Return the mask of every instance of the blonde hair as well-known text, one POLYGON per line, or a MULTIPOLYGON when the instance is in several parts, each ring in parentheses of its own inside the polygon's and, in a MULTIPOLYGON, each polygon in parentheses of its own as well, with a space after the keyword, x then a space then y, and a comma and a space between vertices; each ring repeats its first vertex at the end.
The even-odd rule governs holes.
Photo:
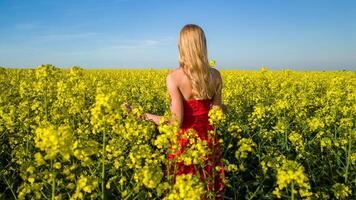
POLYGON ((194 24, 188 24, 183 27, 180 33, 179 38, 179 58, 180 66, 191 81, 192 83, 192 97, 200 99, 211 99, 215 93, 212 72, 208 61, 206 40, 204 32, 201 27, 194 24))

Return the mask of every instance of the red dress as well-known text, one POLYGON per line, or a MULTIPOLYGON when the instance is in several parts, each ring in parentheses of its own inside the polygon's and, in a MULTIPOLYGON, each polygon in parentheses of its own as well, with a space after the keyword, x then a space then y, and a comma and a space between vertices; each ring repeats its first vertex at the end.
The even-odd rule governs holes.
MULTIPOLYGON (((197 166, 193 164, 187 165, 182 161, 176 163, 176 175, 187 174, 196 174, 199 172, 201 180, 205 181, 208 177, 210 181, 208 183, 207 190, 213 191, 222 194, 224 186, 223 182, 224 170, 221 159, 221 153, 220 148, 219 139, 216 134, 213 139, 212 136, 209 136, 208 131, 214 131, 214 127, 209 123, 209 119, 208 115, 211 105, 212 101, 209 99, 198 100, 194 99, 188 100, 183 100, 184 114, 183 119, 178 136, 186 133, 190 129, 194 129, 197 136, 202 140, 206 140, 208 144, 208 147, 213 153, 207 156, 207 158, 203 158, 205 167, 197 166), (213 169, 218 166, 218 169, 214 172, 213 169), (212 178, 215 172, 215 178, 212 178)), ((178 137, 178 143, 180 148, 177 153, 168 155, 168 160, 173 160, 176 156, 178 157, 185 152, 186 147, 189 145, 189 140, 178 137)))

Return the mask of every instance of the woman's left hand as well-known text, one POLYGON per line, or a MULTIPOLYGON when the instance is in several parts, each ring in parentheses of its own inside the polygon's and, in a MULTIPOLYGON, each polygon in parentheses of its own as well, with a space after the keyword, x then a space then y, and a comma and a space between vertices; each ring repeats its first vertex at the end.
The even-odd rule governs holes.
POLYGON ((143 113, 145 114, 140 115, 139 120, 143 120, 147 121, 148 119, 148 113, 143 113))

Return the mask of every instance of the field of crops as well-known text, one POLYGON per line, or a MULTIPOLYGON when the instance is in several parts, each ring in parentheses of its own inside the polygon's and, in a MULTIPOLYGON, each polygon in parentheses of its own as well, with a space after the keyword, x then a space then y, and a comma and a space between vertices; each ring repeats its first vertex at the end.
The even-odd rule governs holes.
MULTIPOLYGON (((165 175, 167 164, 167 152, 171 150, 170 146, 175 140, 178 127, 164 123, 157 127, 152 122, 137 120, 141 113, 147 112, 169 116, 169 97, 164 80, 169 70, 84 70, 78 67, 67 69, 59 69, 50 65, 43 65, 33 69, 0 69, 0 199, 185 199, 199 199, 203 195, 207 198, 214 197, 214 192, 206 192, 206 183, 200 181, 198 175, 192 176, 186 175, 177 177, 175 182, 171 176, 165 175), (128 113, 124 103, 132 104, 134 108, 132 112, 128 113)), ((259 71, 221 71, 223 82, 223 103, 227 105, 228 112, 224 115, 218 110, 213 110, 210 114, 211 119, 221 140, 225 177, 225 199, 356 199, 356 131, 355 127, 356 99, 356 71, 320 72, 301 72, 290 70, 270 71, 265 68, 259 71)), ((193 144, 184 158, 184 162, 200 165, 200 161, 204 154, 204 144, 193 144)))

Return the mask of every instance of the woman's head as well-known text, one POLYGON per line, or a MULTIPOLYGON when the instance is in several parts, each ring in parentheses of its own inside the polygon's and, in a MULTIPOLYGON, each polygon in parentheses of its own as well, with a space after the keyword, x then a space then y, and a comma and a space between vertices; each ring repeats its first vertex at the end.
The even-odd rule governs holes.
POLYGON ((192 93, 194 98, 212 98, 214 91, 210 67, 208 61, 207 49, 207 45, 205 36, 204 32, 201 27, 194 24, 188 24, 183 27, 180 33, 179 38, 179 45, 178 43, 179 51, 179 59, 180 65, 183 69, 192 82, 192 93))

